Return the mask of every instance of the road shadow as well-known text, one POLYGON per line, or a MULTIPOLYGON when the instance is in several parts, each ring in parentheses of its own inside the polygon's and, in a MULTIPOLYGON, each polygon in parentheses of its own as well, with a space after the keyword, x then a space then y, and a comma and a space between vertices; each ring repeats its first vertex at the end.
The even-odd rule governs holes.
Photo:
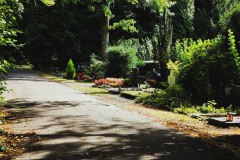
MULTIPOLYGON (((47 130, 53 128, 57 128, 56 131, 36 133, 40 137, 44 139, 45 141, 30 143, 26 146, 28 150, 23 155, 16 158, 23 159, 30 159, 59 160, 100 159, 107 160, 114 159, 128 159, 139 160, 143 159, 178 160, 234 160, 240 159, 229 152, 205 143, 198 139, 190 137, 169 129, 152 124, 152 122, 144 122, 125 120, 121 118, 111 118, 111 123, 101 120, 95 119, 90 115, 79 112, 79 114, 69 115, 55 115, 48 120, 55 123, 43 124, 37 130, 47 130)), ((43 118, 44 113, 56 110, 69 108, 74 109, 78 106, 81 105, 80 102, 67 102, 63 101, 45 102, 40 101, 36 102, 28 101, 23 99, 11 100, 14 107, 12 108, 12 113, 16 113, 13 110, 20 111, 8 118, 21 121, 27 117, 31 119, 43 118)), ((15 136, 21 136, 21 134, 15 134, 15 136)), ((92 103, 87 101, 85 103, 92 103)))
POLYGON ((21 99, 17 98, 19 99, 14 99, 7 102, 10 104, 12 104, 5 107, 9 109, 10 114, 7 118, 9 119, 7 120, 14 120, 21 121, 21 119, 31 118, 35 118, 42 117, 42 115, 46 112, 57 110, 58 110, 64 107, 75 107, 81 104, 80 102, 59 101, 28 101, 25 99, 21 99))

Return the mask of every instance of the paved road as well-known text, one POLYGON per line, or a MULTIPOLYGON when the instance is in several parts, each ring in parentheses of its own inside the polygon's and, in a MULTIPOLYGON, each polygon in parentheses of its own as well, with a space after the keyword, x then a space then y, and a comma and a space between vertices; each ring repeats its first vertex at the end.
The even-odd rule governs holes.
POLYGON ((7 100, 19 107, 15 110, 21 118, 13 127, 16 134, 28 132, 32 130, 47 140, 31 144, 28 151, 17 158, 21 160, 40 159, 59 160, 102 159, 121 159, 146 160, 150 159, 171 160, 231 160, 238 159, 231 154, 214 147, 206 144, 188 136, 172 130, 158 123, 153 122, 149 119, 137 113, 125 111, 114 106, 109 105, 90 96, 58 83, 48 81, 38 76, 22 70, 18 70, 10 73, 9 77, 6 80, 8 88, 13 90, 5 94, 7 100))

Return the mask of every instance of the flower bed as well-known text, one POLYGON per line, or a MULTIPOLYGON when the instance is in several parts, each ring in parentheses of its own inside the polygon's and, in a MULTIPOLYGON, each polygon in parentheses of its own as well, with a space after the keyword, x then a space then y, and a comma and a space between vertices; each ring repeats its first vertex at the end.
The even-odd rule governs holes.
POLYGON ((113 87, 123 87, 124 85, 124 79, 118 78, 107 78, 105 79, 99 79, 94 81, 94 83, 96 86, 107 85, 113 87))

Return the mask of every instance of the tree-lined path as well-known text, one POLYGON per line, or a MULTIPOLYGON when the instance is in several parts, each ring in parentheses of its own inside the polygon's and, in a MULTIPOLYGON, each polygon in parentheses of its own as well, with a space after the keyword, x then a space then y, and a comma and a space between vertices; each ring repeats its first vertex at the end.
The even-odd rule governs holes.
POLYGON ((34 74, 22 70, 18 70, 10 73, 6 80, 7 86, 10 91, 5 93, 6 99, 16 106, 11 111, 19 117, 18 121, 11 127, 17 135, 31 131, 35 132, 39 136, 44 138, 44 140, 33 144, 29 144, 27 152, 17 158, 22 160, 39 159, 64 160, 71 159, 140 159, 183 160, 229 160, 238 159, 230 153, 223 151, 218 148, 208 145, 195 139, 172 130, 137 113, 126 111, 102 101, 61 84, 48 81, 34 74))

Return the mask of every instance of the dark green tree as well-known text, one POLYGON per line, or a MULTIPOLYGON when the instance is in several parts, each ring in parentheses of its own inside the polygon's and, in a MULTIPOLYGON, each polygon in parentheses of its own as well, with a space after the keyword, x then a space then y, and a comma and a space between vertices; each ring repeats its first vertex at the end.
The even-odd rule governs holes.
POLYGON ((173 24, 173 42, 174 42, 178 39, 188 38, 192 38, 194 33, 194 27, 193 25, 195 8, 194 5, 194 0, 176 0, 174 1, 176 4, 172 6, 171 10, 174 14, 172 22, 173 24))
POLYGON ((161 14, 157 14, 156 17, 156 23, 154 27, 153 34, 154 32, 153 38, 154 50, 155 56, 154 54, 154 59, 159 62, 160 67, 161 71, 161 75, 164 81, 165 80, 166 80, 168 74, 168 70, 166 65, 169 59, 171 45, 172 45, 173 26, 172 19, 173 14, 169 8, 165 8, 161 14))
POLYGON ((235 9, 239 4, 240 2, 237 0, 225 0, 227 1, 219 0, 195 0, 195 7, 194 26, 196 35, 196 38, 214 38, 220 31, 222 26, 228 21, 229 21, 229 16, 235 9))
POLYGON ((32 62, 37 69, 47 69, 50 67, 59 67, 63 70, 65 69, 65 65, 71 57, 77 64, 88 60, 91 53, 97 53, 100 49, 99 36, 100 24, 99 17, 93 14, 89 10, 84 7, 80 7, 73 4, 63 5, 58 1, 54 6, 48 7, 40 3, 36 5, 33 3, 25 3, 26 11, 23 17, 23 21, 21 24, 22 29, 25 33, 25 39, 21 40, 26 43, 25 47, 21 50, 29 57, 31 64, 32 62))

